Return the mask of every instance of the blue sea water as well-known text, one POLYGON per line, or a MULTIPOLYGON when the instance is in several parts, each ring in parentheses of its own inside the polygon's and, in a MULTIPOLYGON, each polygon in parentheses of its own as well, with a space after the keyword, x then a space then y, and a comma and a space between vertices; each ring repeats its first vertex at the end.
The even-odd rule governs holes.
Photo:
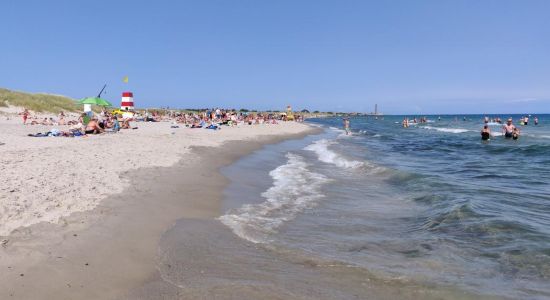
MULTIPOLYGON (((324 129, 322 134, 269 146, 223 170, 232 181, 226 192, 226 214, 219 219, 243 239, 284 249, 298 250, 308 254, 366 269, 382 277, 458 288, 482 295, 505 296, 520 299, 545 299, 550 297, 550 115, 539 115, 539 125, 518 126, 523 131, 519 140, 510 140, 498 135, 501 125, 489 124, 495 135, 489 142, 481 141, 479 132, 483 125, 483 115, 465 116, 428 116, 429 122, 402 129, 400 123, 404 116, 351 117, 351 135, 344 134, 341 118, 312 119, 307 121, 324 129)), ((516 122, 520 116, 512 116, 516 122)))

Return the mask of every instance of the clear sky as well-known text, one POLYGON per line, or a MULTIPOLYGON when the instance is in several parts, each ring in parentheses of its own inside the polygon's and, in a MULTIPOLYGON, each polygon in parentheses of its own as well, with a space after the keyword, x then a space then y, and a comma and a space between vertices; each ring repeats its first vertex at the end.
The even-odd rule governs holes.
POLYGON ((372 111, 376 102, 383 113, 550 113, 550 1, 516 0, 352 1, 295 0, 291 1, 228 0, 224 1, 116 1, 2 0, 0 4, 0 87, 23 91, 55 93, 80 98, 96 94, 104 83, 108 84, 106 98, 118 104, 122 90, 134 91, 136 106, 205 107, 219 106, 239 108, 282 109, 289 103, 296 109, 335 111, 372 111), (130 78, 127 85, 121 81, 126 74, 130 78))

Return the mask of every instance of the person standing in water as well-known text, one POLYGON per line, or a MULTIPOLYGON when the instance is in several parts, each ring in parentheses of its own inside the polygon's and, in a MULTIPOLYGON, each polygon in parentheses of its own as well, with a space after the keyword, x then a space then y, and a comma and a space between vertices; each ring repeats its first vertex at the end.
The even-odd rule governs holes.
POLYGON ((350 122, 349 118, 344 118, 343 122, 344 126, 344 130, 346 131, 346 135, 349 135, 350 133, 350 122))
POLYGON ((520 134, 520 132, 519 128, 515 127, 513 130, 512 134, 512 138, 513 140, 517 140, 519 138, 520 134))
POLYGON ((506 121, 508 122, 503 126, 503 134, 505 138, 512 138, 513 136, 513 131, 517 129, 514 124, 513 126, 512 120, 513 122, 512 118, 510 118, 506 121))
POLYGON ((491 134, 490 130, 488 125, 484 125, 483 129, 481 131, 481 138, 483 141, 487 141, 490 140, 491 134))
POLYGON ((538 117, 535 116, 533 120, 534 120, 534 125, 538 125, 538 117))

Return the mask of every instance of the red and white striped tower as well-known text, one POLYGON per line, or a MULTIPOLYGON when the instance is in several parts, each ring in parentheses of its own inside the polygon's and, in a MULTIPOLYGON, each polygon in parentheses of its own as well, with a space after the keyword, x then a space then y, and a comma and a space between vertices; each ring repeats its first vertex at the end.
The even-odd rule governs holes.
POLYGON ((133 110, 134 108, 133 93, 131 92, 123 92, 122 95, 121 106, 121 110, 133 110))

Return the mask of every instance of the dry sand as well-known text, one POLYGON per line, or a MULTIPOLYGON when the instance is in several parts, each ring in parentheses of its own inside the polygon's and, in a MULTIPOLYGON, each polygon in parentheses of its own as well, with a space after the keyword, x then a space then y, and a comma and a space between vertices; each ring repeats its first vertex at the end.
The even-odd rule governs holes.
POLYGON ((117 134, 71 138, 59 137, 27 137, 29 133, 47 132, 53 128, 66 130, 68 126, 21 125, 21 117, 15 117, 8 121, 0 115, 0 143, 4 143, 0 148, 0 236, 7 236, 14 230, 23 230, 30 225, 42 222, 58 223, 64 217, 76 212, 94 209, 106 196, 122 192, 130 182, 120 174, 141 168, 160 166, 164 167, 173 165, 181 159, 186 159, 191 146, 219 146, 228 141, 239 140, 252 140, 260 136, 272 136, 298 133, 310 128, 306 125, 295 123, 283 123, 276 125, 264 125, 225 127, 221 130, 190 129, 186 128, 170 129, 170 123, 132 123, 138 130, 123 130, 117 134))

